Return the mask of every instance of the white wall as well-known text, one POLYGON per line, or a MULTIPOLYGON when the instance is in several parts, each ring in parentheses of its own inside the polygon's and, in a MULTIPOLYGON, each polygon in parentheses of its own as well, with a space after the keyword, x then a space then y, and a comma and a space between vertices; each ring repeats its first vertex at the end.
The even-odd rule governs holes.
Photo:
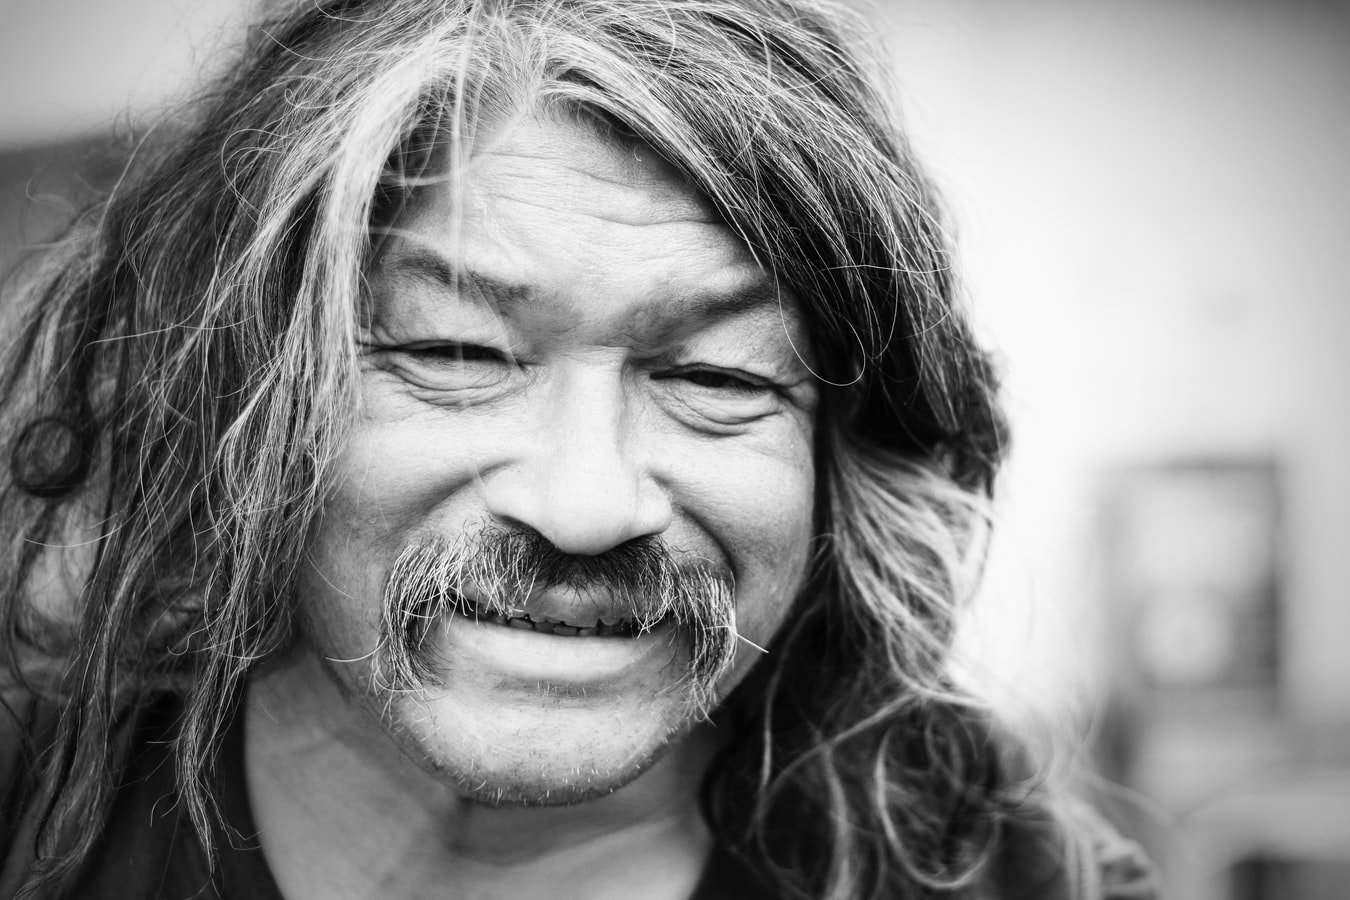
POLYGON ((874 6, 908 99, 909 121, 956 210, 971 293, 984 331, 1006 359, 1017 447, 1006 487, 1006 526, 987 594, 997 667, 1036 702, 1056 707, 1067 699, 1063 675, 1108 657, 1102 642, 1082 641, 1082 620, 1097 620, 1095 485, 1098 474, 1112 465, 1173 455, 1272 451, 1285 464, 1288 538, 1287 704, 1315 720, 1350 716, 1350 496, 1350 199, 1350 19, 1344 6, 1190 0, 906 0, 874 6), (1036 607, 1034 627, 1023 622, 1028 606, 1036 607), (1030 629, 1029 643, 1006 640, 1030 629))
POLYGON ((0 0, 0 151, 75 139, 107 125, 128 109, 140 113, 173 98, 201 70, 237 42, 244 19, 254 6, 253 0, 0 0))

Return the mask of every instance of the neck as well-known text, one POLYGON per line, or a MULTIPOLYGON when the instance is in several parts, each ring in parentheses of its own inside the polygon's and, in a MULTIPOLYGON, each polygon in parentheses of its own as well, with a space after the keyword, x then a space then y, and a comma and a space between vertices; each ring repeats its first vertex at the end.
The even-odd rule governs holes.
POLYGON ((358 897, 588 898, 639 898, 682 900, 690 895, 706 860, 712 840, 697 807, 698 788, 714 747, 709 734, 700 730, 673 745, 667 755, 628 786, 593 802, 559 807, 488 806, 459 796, 449 779, 437 778, 400 752, 377 721, 344 700, 309 652, 300 647, 286 660, 255 676, 250 685, 245 715, 246 770, 250 799, 269 865, 286 900, 358 897))

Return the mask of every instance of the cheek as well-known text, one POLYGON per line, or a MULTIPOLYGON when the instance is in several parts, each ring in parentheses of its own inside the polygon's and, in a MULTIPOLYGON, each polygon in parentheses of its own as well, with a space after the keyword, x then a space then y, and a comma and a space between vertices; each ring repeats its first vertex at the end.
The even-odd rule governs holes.
POLYGON ((386 429, 363 427, 353 434, 334 468, 334 484, 325 501, 323 513, 311 532, 308 551, 299 582, 305 633, 317 647, 333 656, 355 657, 372 650, 378 629, 378 617, 387 569, 412 534, 419 510, 428 504, 416 487, 418 462, 386 429))
POLYGON ((699 486, 688 494, 688 511, 713 538, 731 564, 736 579, 738 628, 746 637, 763 646, 781 624, 806 577, 813 535, 815 476, 808 440, 782 442, 775 453, 736 453, 725 447, 699 470, 699 486))
POLYGON ((420 527, 435 527, 446 503, 469 494, 494 462, 493 446, 509 444, 509 436, 472 416, 418 404, 399 404, 386 397, 378 404, 367 405, 372 411, 351 434, 334 470, 335 486, 328 496, 327 511, 340 527, 373 541, 394 540, 400 548, 410 533, 420 527))
POLYGON ((483 479, 499 468, 510 464, 537 431, 537 416, 519 399, 482 405, 458 404, 445 398, 425 398, 389 372, 373 368, 363 374, 362 405, 358 426, 349 437, 335 474, 341 480, 334 502, 343 506, 346 514, 380 521, 382 530, 398 530, 416 519, 430 516, 438 506, 475 494, 483 479))
POLYGON ((312 532, 308 552, 298 578, 299 601, 303 632, 316 648, 333 657, 354 658, 373 649, 378 629, 378 613, 382 596, 383 570, 381 555, 359 524, 344 515, 340 504, 332 502, 312 532))
POLYGON ((481 517, 478 487, 483 472, 493 464, 492 446, 509 444, 490 423, 461 421, 466 417, 408 402, 388 390, 371 391, 367 384, 366 413, 347 441, 333 469, 334 485, 327 496, 322 517, 313 529, 300 586, 308 629, 316 638, 324 637, 354 655, 368 651, 374 634, 386 575, 393 561, 408 544, 430 531, 445 533, 453 524, 481 517))

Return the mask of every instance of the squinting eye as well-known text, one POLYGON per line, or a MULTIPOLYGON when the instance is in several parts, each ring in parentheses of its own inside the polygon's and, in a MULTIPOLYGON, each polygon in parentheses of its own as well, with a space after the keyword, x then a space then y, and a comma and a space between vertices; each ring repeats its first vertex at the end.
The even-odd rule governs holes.
POLYGON ((432 345, 415 345, 402 348, 403 352, 422 362, 446 364, 479 363, 494 363, 507 361, 505 354, 492 348, 469 344, 436 344, 432 345))
POLYGON ((724 428, 735 430, 772 414, 782 408, 782 395, 778 385, 762 377, 737 369, 727 369, 706 365, 693 365, 686 368, 677 368, 653 374, 653 380, 672 404, 669 409, 693 428, 717 430, 724 428))
POLYGON ((770 386, 761 382, 752 380, 731 372, 714 369, 695 369, 678 372, 669 377, 676 377, 700 387, 720 391, 757 394, 771 390, 770 386))
POLYGON ((480 398, 487 396, 480 393, 506 387, 518 371, 517 360, 506 350, 478 344, 428 341, 390 346, 380 350, 378 358, 384 359, 388 369, 408 382, 425 390, 459 396, 480 398))
POLYGON ((744 372, 722 368, 681 368, 655 377, 661 381, 668 381, 696 387, 706 393, 721 395, 725 397, 761 397, 774 391, 774 386, 744 372))

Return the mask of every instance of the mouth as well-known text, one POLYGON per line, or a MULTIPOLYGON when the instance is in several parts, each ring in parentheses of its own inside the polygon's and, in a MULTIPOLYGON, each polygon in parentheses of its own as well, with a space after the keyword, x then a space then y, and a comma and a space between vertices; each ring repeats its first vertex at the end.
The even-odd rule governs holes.
POLYGON ((661 623, 644 628, 636 619, 619 615, 607 616, 579 613, 570 621, 538 612, 532 614, 522 610, 504 614, 480 605, 462 595, 453 597, 449 607, 455 614, 480 624, 486 624, 526 630, 566 637, 634 637, 658 627, 661 623))

